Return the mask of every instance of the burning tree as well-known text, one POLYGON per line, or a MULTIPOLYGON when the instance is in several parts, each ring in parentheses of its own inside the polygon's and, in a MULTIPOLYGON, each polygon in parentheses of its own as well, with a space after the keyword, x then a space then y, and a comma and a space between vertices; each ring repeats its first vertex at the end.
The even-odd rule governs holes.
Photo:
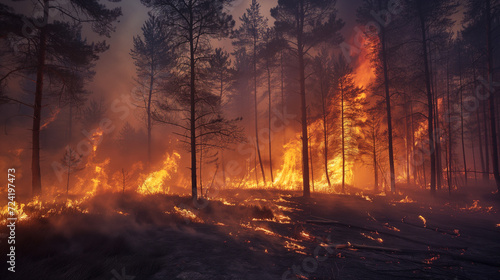
POLYGON ((214 1, 206 0, 196 0, 187 2, 182 0, 142 0, 141 2, 147 6, 155 9, 163 16, 166 21, 167 26, 171 27, 174 32, 174 37, 172 38, 178 46, 189 54, 183 62, 189 68, 185 70, 189 73, 189 126, 185 127, 189 132, 189 139, 191 158, 191 179, 192 195, 193 199, 197 199, 197 139, 203 136, 197 135, 197 130, 199 127, 200 116, 198 116, 197 104, 201 99, 197 92, 197 76, 199 64, 203 60, 209 39, 213 37, 222 37, 227 36, 229 31, 234 25, 234 21, 231 16, 224 12, 224 7, 229 4, 232 0, 218 0, 214 1))
MULTIPOLYGON (((389 67, 388 63, 390 54, 388 50, 389 46, 388 41, 392 30, 389 29, 387 25, 390 22, 389 15, 385 14, 382 19, 384 22, 378 26, 379 30, 377 33, 372 30, 365 30, 366 33, 373 36, 366 36, 371 42, 372 46, 371 50, 374 57, 375 62, 380 65, 382 75, 381 80, 385 94, 384 99, 385 99, 388 133, 388 145, 390 169, 391 191, 396 192, 396 181, 394 161, 393 134, 393 126, 391 100, 390 84, 389 67)), ((374 11, 381 11, 389 8, 389 0, 365 0, 358 11, 358 21, 364 24, 374 20, 374 11)))
POLYGON ((271 16, 275 18, 275 24, 277 32, 283 34, 287 42, 289 48, 297 60, 299 91, 301 102, 302 145, 302 169, 303 191, 304 197, 310 197, 309 160, 309 153, 307 119, 306 76, 306 69, 307 63, 305 59, 314 47, 321 43, 327 42, 334 44, 339 44, 342 38, 339 32, 344 24, 341 20, 336 18, 335 0, 279 0, 277 6, 271 10, 271 16))
MULTIPOLYGON (((346 161, 347 157, 354 157, 359 151, 358 147, 360 134, 359 127, 361 127, 365 120, 360 117, 364 106, 364 97, 365 99, 364 89, 358 86, 355 82, 352 69, 347 63, 343 56, 339 56, 334 65, 334 88, 336 95, 336 101, 340 114, 339 118, 340 122, 341 138, 341 146, 340 150, 342 161, 342 192, 345 193, 346 169, 346 161)), ((351 169, 353 166, 349 166, 351 169)))
POLYGON ((323 143, 324 147, 323 154, 325 174, 329 189, 331 187, 330 175, 328 167, 329 153, 329 136, 331 133, 331 128, 329 125, 332 112, 329 109, 333 93, 333 85, 332 81, 333 75, 333 62, 326 49, 322 49, 320 53, 316 56, 314 58, 312 66, 314 75, 312 80, 316 86, 316 92, 319 92, 321 105, 321 115, 323 126, 323 143))

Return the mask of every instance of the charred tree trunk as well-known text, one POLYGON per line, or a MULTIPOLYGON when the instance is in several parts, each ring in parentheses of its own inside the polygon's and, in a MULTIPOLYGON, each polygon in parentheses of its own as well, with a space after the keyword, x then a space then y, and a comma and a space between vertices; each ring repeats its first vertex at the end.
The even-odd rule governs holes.
POLYGON ((269 63, 269 61, 267 61, 266 66, 267 70, 268 90, 268 130, 269 136, 268 134, 269 152, 269 158, 270 164, 269 162, 271 181, 271 185, 273 184, 274 180, 273 172, 272 155, 272 148, 271 121, 271 116, 272 104, 271 83, 271 71, 269 63))
MULTIPOLYGON (((265 173, 264 170, 260 149, 258 125, 258 109, 257 86, 257 34, 254 33, 253 44, 253 68, 254 90, 254 113, 255 117, 254 122, 255 127, 256 147, 259 163, 262 175, 264 185, 266 185, 265 173)), ((256 181, 257 186, 258 185, 258 181, 256 181)))
POLYGON ((485 100, 483 103, 483 120, 485 135, 484 139, 485 143, 485 168, 486 168, 484 176, 489 182, 490 179, 490 160, 489 137, 488 130, 489 132, 488 125, 488 114, 487 103, 485 100))
POLYGON ((459 83, 460 91, 459 89, 460 100, 460 104, 461 124, 461 139, 462 151, 464 167, 464 174, 465 184, 467 185, 468 180, 467 167, 466 155, 465 150, 464 131, 464 127, 463 106, 463 99, 462 78, 461 57, 461 53, 459 50, 459 83))
POLYGON ((408 109, 408 104, 407 95, 405 91, 404 95, 405 117, 405 140, 406 160, 406 173, 407 185, 411 184, 410 183, 410 174, 409 147, 409 128, 408 123, 409 117, 407 107, 408 109))
MULTIPOLYGON (((280 80, 281 100, 281 111, 283 117, 285 113, 285 109, 284 90, 284 69, 283 54, 283 50, 281 50, 280 53, 280 80)), ((286 144, 286 129, 284 129, 283 132, 283 145, 286 144)))
POLYGON ((299 2, 299 9, 296 20, 297 24, 297 37, 299 72, 300 93, 301 101, 301 112, 302 134, 302 162, 303 168, 302 172, 303 178, 303 197, 310 197, 309 159, 308 150, 308 135, 307 112, 306 94, 305 87, 305 80, 304 45, 303 38, 304 17, 305 9, 302 2, 299 2))
POLYGON ((435 154, 434 131, 434 119, 433 115, 434 111, 433 98, 431 88, 431 79, 430 75, 428 58, 427 41, 426 27, 424 15, 421 7, 420 6, 419 15, 421 31, 422 39, 422 46, 424 65, 425 78, 427 95, 428 109, 428 134, 430 159, 431 169, 431 174, 430 189, 432 194, 435 194, 436 190, 436 158, 435 154))
POLYGON ((309 145, 310 163, 311 177, 312 190, 314 193, 315 189, 314 176, 313 163, 313 159, 312 146, 310 142, 308 143, 309 145))
MULTIPOLYGON (((452 134, 451 119, 448 119, 448 159, 447 174, 448 188, 449 194, 451 194, 452 180, 453 177, 452 172, 452 157, 453 145, 452 134)), ((447 102, 448 118, 451 118, 450 113, 451 115, 450 96, 450 91, 449 70, 449 65, 447 60, 447 72, 446 76, 447 82, 447 102)))
POLYGON ((376 142, 376 132, 375 124, 373 124, 372 131, 373 150, 373 157, 374 175, 374 191, 377 192, 378 192, 379 188, 378 179, 378 172, 377 168, 378 168, 377 160, 377 156, 376 149, 377 149, 376 142))
POLYGON ((190 13, 189 26, 189 39, 190 61, 190 137, 191 167, 192 199, 197 201, 197 159, 196 155, 197 151, 196 136, 196 81, 195 65, 196 61, 195 54, 194 38, 193 34, 194 32, 193 27, 194 22, 193 13, 191 9, 190 13))
POLYGON ((329 188, 331 188, 331 182, 329 177, 328 162, 328 128, 327 117, 326 104, 327 100, 326 99, 326 95, 324 91, 323 83, 321 83, 320 86, 321 93, 322 99, 322 104, 323 126, 323 130, 324 152, 324 162, 325 174, 329 188))
POLYGON ((392 122, 391 101, 389 81, 387 60, 386 39, 385 29, 383 25, 380 25, 381 52, 382 58, 385 91, 386 107, 387 114, 388 136, 389 162, 390 168, 390 172, 391 192, 395 193, 396 189, 395 176, 394 155, 393 146, 393 133, 392 122))
MULTIPOLYGON (((42 101, 44 81, 44 77, 47 42, 47 26, 42 26, 39 38, 39 45, 37 61, 37 72, 36 85, 33 120, 32 135, 32 196, 36 196, 41 195, 41 182, 40 159, 40 137, 41 117, 42 101)), ((48 0, 43 0, 46 11, 44 15, 44 21, 48 21, 48 0)))
POLYGON ((496 124, 495 96, 493 90, 493 73, 494 75, 493 59, 492 34, 492 30, 491 25, 492 21, 491 14, 491 0, 487 0, 486 3, 487 45, 488 71, 488 78, 489 86, 488 90, 490 91, 489 99, 490 119, 491 130, 492 148, 493 172, 497 188, 500 192, 500 180, 499 167, 498 152, 496 124))
POLYGON ((429 50, 429 57, 431 73, 430 74, 432 83, 431 84, 431 88, 433 95, 435 107, 434 105, 434 126, 436 133, 435 141, 436 167, 436 186, 437 190, 441 190, 442 180, 442 171, 441 150, 440 135, 438 134, 440 130, 439 125, 439 115, 437 86, 436 83, 436 75, 433 65, 432 54, 432 50, 429 50))
POLYGON ((149 170, 151 163, 152 148, 151 145, 152 141, 151 138, 152 124, 151 107, 153 91, 154 81, 154 77, 153 73, 154 69, 153 64, 152 62, 150 80, 150 84, 148 96, 147 111, 147 164, 147 169, 149 170))
MULTIPOLYGON (((479 145, 479 149, 480 161, 481 167, 483 180, 484 180, 485 170, 484 154, 482 153, 484 152, 483 145, 483 139, 482 135, 481 122, 479 110, 479 105, 476 111, 476 117, 477 133, 479 145)), ((476 69, 474 69, 474 79, 473 84, 475 89, 477 86, 476 82, 477 78, 476 69)), ((473 135, 472 134, 472 139, 474 139, 473 135)))
POLYGON ((340 83, 341 91, 341 127, 342 149, 342 193, 345 193, 345 134, 344 115, 344 88, 342 82, 340 83))
POLYGON ((415 135, 414 122, 413 107, 413 103, 414 102, 410 101, 410 107, 411 123, 411 127, 412 149, 412 162, 413 178, 413 182, 416 186, 417 175, 418 177, 417 171, 418 173, 417 167, 415 161, 415 135))

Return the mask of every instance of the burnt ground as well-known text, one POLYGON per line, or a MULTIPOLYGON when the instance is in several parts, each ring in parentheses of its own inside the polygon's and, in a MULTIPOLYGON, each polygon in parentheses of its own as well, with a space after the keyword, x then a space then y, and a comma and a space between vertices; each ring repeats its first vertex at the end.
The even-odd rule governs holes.
POLYGON ((25 209, 31 218, 18 223, 16 229, 16 273, 8 272, 6 262, 6 226, 2 224, 0 243, 1 261, 0 279, 117 279, 316 279, 500 279, 500 208, 499 195, 479 189, 476 195, 470 195, 471 190, 454 193, 451 197, 446 193, 440 193, 435 197, 430 197, 427 191, 412 192, 407 195, 379 196, 374 194, 356 195, 315 194, 308 200, 301 198, 299 192, 247 191, 225 191, 212 200, 199 202, 197 210, 188 197, 160 195, 140 196, 131 193, 121 194, 101 194, 75 207, 67 207, 60 203, 46 204, 41 208, 25 209))

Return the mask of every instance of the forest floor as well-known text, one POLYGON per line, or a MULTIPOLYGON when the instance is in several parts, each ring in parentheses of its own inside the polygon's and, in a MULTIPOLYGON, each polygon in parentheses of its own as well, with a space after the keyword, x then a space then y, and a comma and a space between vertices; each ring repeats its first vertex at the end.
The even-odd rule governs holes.
POLYGON ((139 196, 134 193, 97 195, 76 207, 46 204, 43 209, 32 209, 29 219, 19 222, 16 227, 16 273, 7 271, 6 256, 8 252, 6 225, 1 224, 0 251, 2 256, 0 279, 47 279, 54 280, 107 279, 123 280, 142 279, 257 279, 500 279, 500 198, 491 189, 456 192, 449 196, 445 191, 433 197, 426 191, 402 191, 406 195, 383 196, 369 193, 353 195, 313 194, 310 200, 301 199, 299 192, 252 190, 235 190, 221 192, 217 198, 199 202, 196 210, 188 197, 165 195, 139 196))

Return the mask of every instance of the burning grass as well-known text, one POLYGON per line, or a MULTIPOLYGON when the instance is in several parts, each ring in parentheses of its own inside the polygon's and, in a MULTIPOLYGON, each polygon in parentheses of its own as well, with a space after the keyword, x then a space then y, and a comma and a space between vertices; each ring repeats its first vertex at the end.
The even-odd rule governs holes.
MULTIPOLYGON (((356 195, 318 195, 307 201, 299 197, 301 193, 260 190, 221 190, 218 198, 194 201, 185 196, 162 194, 144 195, 134 191, 98 193, 92 196, 67 199, 60 197, 52 201, 36 200, 19 207, 27 218, 20 221, 18 229, 19 265, 21 279, 31 279, 38 275, 45 275, 51 279, 112 279, 111 270, 126 267, 127 274, 146 279, 188 279, 194 275, 204 275, 209 279, 230 279, 250 277, 256 279, 279 279, 283 273, 294 265, 299 264, 319 250, 329 260, 320 263, 309 279, 332 279, 332 272, 349 278, 382 277, 381 268, 394 270, 389 278, 397 278, 406 275, 396 270, 419 267, 414 274, 419 278, 432 278, 443 272, 441 265, 448 265, 447 275, 465 273, 482 279, 498 272, 488 264, 500 258, 495 248, 500 218, 496 212, 461 210, 466 207, 440 202, 420 203, 417 194, 412 195, 413 203, 392 203, 407 198, 370 195, 371 201, 356 195), (492 228, 483 232, 475 223, 478 215, 491 221, 492 228), (323 218, 322 223, 305 223, 311 218, 323 218), (463 214, 459 219, 453 216, 457 210, 463 214), (87 260, 87 266, 78 265, 82 259, 87 260), (454 234, 453 229, 460 229, 460 235, 454 234), (480 256, 491 256, 489 262, 480 256)), ((484 204, 471 204, 479 207, 484 204)))

